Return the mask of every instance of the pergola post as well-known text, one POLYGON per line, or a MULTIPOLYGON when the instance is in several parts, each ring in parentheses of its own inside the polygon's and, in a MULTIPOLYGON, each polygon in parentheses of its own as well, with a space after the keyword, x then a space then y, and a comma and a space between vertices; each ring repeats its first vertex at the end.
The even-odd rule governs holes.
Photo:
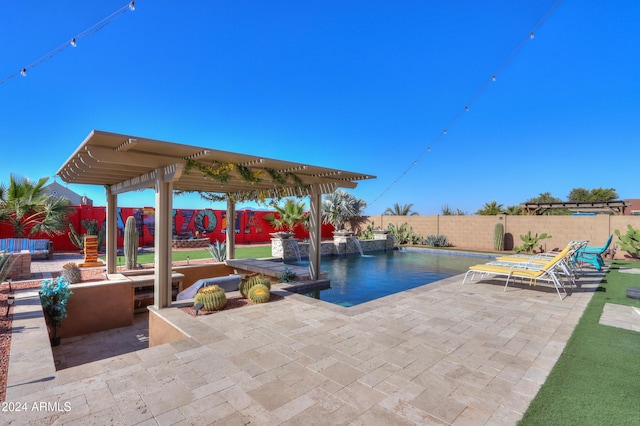
POLYGON ((235 207, 235 203, 229 195, 227 198, 227 211, 226 215, 227 219, 226 228, 226 259, 235 259, 235 214, 236 216, 235 207))
POLYGON ((106 264, 106 272, 109 274, 113 274, 117 272, 117 195, 111 193, 110 188, 106 185, 106 264))
POLYGON ((320 276, 321 250, 321 203, 322 193, 316 188, 312 188, 310 195, 310 221, 309 234, 310 238, 309 253, 309 274, 311 280, 318 280, 320 276))
POLYGON ((155 250, 155 255, 154 268, 155 274, 154 279, 155 283, 154 290, 154 307, 158 309, 171 306, 171 293, 172 271, 171 246, 172 228, 171 224, 172 214, 172 201, 173 183, 169 180, 165 180, 163 171, 160 167, 156 174, 156 181, 155 224, 156 228, 154 244, 155 250))

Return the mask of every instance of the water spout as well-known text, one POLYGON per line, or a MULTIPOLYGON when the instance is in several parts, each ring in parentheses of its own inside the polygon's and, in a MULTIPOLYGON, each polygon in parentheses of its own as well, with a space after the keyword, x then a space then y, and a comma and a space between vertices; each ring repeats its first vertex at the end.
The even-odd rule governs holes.
POLYGON ((349 237, 354 243, 358 249, 359 252, 362 257, 364 255, 362 247, 359 240, 356 236, 349 237))
POLYGON ((300 250, 297 239, 288 239, 282 241, 289 241, 291 247, 296 257, 296 261, 300 262, 301 260, 301 255, 300 250))

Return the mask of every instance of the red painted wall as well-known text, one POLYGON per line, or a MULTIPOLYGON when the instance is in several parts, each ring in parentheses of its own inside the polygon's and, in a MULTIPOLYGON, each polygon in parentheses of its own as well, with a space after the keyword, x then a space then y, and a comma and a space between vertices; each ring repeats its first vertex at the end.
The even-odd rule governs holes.
MULTIPOLYGON (((173 225, 174 235, 196 235, 209 238, 211 242, 226 240, 226 210, 219 210, 173 209, 173 225)), ((271 238, 270 233, 277 231, 263 217, 276 212, 245 210, 236 210, 235 237, 236 244, 269 243, 271 238)), ((117 217, 117 223, 118 231, 117 235, 118 247, 122 247, 124 238, 124 224, 129 216, 135 216, 140 237, 139 246, 153 246, 155 231, 155 209, 151 207, 132 208, 124 207, 118 208, 117 217)), ((77 232, 81 234, 85 233, 80 221, 95 219, 100 223, 100 227, 104 226, 106 217, 106 208, 87 205, 73 207, 74 211, 68 218, 77 232)), ((79 250, 71 242, 68 236, 69 228, 64 234, 52 237, 44 235, 35 236, 32 238, 48 238, 54 242, 54 251, 74 251, 79 250)), ((12 229, 3 222, 0 226, 0 238, 8 238, 13 237, 12 229)), ((322 238, 331 238, 333 229, 332 225, 322 225, 321 232, 322 238)), ((294 237, 304 239, 309 237, 308 232, 300 225, 296 230, 294 237)))

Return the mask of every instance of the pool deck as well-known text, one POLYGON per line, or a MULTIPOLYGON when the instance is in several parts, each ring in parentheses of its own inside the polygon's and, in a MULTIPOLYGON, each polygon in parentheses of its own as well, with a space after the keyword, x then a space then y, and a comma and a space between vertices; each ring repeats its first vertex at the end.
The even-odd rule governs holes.
MULTIPOLYGON (((503 292, 503 280, 489 280, 462 285, 462 275, 347 308, 279 290, 283 300, 193 318, 177 308, 163 309, 163 316, 181 327, 191 337, 177 342, 121 354, 55 371, 42 314, 33 291, 17 292, 6 402, 25 404, 27 411, 2 413, 2 424, 108 424, 175 425, 208 424, 307 425, 447 424, 460 425, 513 425, 519 420, 551 370, 604 274, 590 271, 579 280, 582 285, 561 302, 552 286, 513 285, 503 292)), ((125 344, 126 329, 104 337, 105 350, 125 344)))

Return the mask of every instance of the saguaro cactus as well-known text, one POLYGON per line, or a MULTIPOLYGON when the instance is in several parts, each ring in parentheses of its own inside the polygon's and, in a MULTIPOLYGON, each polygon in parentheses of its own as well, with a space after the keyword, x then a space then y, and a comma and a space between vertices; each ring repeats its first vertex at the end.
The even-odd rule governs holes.
POLYGON ((134 269, 137 264, 138 244, 139 238, 138 231, 137 231, 135 218, 133 216, 129 216, 126 221, 125 226, 124 245, 125 265, 127 269, 134 269))
POLYGON ((494 232, 494 249, 497 251, 503 251, 504 249, 504 226, 502 223, 498 223, 495 225, 494 232))

